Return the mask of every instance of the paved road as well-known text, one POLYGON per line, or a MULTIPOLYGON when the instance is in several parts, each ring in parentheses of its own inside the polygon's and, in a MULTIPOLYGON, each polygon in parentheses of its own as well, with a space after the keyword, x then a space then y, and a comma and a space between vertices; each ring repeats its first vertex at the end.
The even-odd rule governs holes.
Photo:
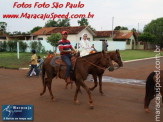
MULTIPOLYGON (((8 104, 25 105, 27 104, 34 105, 34 122, 120 122, 118 121, 125 122, 155 122, 155 101, 153 100, 150 107, 152 112, 148 114, 144 112, 143 106, 144 94, 145 90, 144 87, 134 86, 121 84, 107 83, 103 83, 103 90, 105 94, 104 96, 101 96, 98 91, 98 88, 93 91, 92 94, 95 108, 91 111, 88 107, 88 97, 83 88, 82 90, 83 94, 79 94, 78 99, 80 101, 80 105, 75 105, 73 102, 73 98, 75 89, 75 85, 72 89, 64 89, 65 81, 58 79, 53 79, 52 90, 57 100, 55 102, 51 102, 49 92, 47 91, 44 96, 40 97, 39 94, 42 89, 42 85, 41 78, 31 77, 33 78, 26 78, 25 75, 28 72, 25 70, 16 70, 0 69, 0 105, 8 104)), ((123 78, 142 79, 146 79, 146 77, 151 71, 155 69, 154 64, 154 59, 150 60, 136 62, 133 62, 124 64, 124 68, 117 70, 112 73, 106 71, 105 74, 106 75, 123 78)), ((163 122, 163 110, 161 107, 161 119, 163 122)), ((86 82, 88 86, 93 86, 92 82, 86 82)), ((2 120, 2 116, 0 116, 0 120, 2 120)), ((161 60, 162 63, 162 57, 161 60)), ((1 109, 0 112, 1 115, 1 109)))

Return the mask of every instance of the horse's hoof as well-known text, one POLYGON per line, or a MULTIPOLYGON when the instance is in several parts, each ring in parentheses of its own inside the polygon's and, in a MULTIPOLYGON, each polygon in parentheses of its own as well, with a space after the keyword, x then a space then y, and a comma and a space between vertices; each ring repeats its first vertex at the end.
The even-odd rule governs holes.
POLYGON ((79 101, 78 100, 74 100, 75 105, 76 104, 79 104, 79 101))
POLYGON ((89 108, 92 109, 94 109, 94 105, 92 104, 90 104, 89 108))
POLYGON ((52 98, 52 101, 55 102, 56 100, 56 98, 52 98))
POLYGON ((41 96, 45 93, 40 93, 40 97, 41 96))
POLYGON ((102 92, 100 92, 102 97, 103 95, 104 97, 104 93, 102 92))
POLYGON ((151 111, 147 108, 145 108, 145 111, 148 113, 151 111))

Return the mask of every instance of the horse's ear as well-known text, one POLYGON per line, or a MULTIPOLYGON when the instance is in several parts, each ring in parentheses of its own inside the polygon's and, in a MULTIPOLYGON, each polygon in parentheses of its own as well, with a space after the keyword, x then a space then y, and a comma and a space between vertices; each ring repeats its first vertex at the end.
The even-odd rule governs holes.
POLYGON ((116 49, 116 53, 120 52, 119 51, 119 49, 116 49))

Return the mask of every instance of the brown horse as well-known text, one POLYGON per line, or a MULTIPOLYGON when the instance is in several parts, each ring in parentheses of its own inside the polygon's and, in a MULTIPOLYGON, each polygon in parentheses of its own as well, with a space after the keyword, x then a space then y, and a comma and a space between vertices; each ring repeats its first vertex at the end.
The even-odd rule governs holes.
MULTIPOLYGON (((91 88, 89 89, 92 91, 96 88, 98 84, 97 81, 97 76, 99 80, 99 91, 101 94, 102 96, 104 94, 102 90, 102 77, 105 70, 99 69, 94 70, 96 69, 92 70, 91 70, 90 74, 92 74, 94 79, 94 86, 91 88)), ((111 52, 107 53, 110 57, 112 61, 115 61, 118 65, 118 67, 122 67, 123 65, 120 54, 119 50, 118 50, 111 52)))
MULTIPOLYGON (((144 102, 144 108, 146 112, 150 112, 149 107, 150 101, 157 95, 161 96, 161 95, 163 96, 163 70, 159 71, 161 72, 155 72, 149 73, 151 74, 147 77, 146 84, 146 90, 144 102)), ((162 103, 163 101, 163 97, 162 98, 162 103)))
MULTIPOLYGON (((105 68, 105 69, 111 65, 112 65, 111 62, 109 55, 108 55, 103 51, 104 52, 100 52, 83 57, 77 58, 75 68, 74 66, 73 77, 72 81, 73 80, 74 80, 76 85, 76 90, 74 98, 74 101, 77 105, 78 103, 77 96, 81 86, 87 91, 89 98, 90 109, 91 108, 93 108, 93 103, 90 90, 89 89, 84 82, 84 81, 87 77, 89 72, 93 69, 95 65, 96 69, 98 68, 105 68)), ((52 58, 49 58, 44 61, 42 68, 42 74, 43 90, 40 94, 41 96, 45 93, 46 89, 46 85, 48 87, 50 94, 52 100, 56 100, 55 99, 51 90, 51 86, 52 80, 57 74, 57 72, 56 68, 52 67, 50 64, 52 58), (45 78, 45 72, 47 76, 45 78)), ((65 72, 64 71, 60 71, 61 74, 65 74, 65 72)))

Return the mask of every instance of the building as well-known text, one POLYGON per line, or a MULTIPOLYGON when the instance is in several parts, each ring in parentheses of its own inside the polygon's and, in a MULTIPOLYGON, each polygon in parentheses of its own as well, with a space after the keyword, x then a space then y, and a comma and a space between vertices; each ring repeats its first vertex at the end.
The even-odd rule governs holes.
POLYGON ((83 34, 87 34, 88 38, 88 40, 93 41, 93 36, 95 36, 95 33, 87 26, 72 26, 70 27, 46 27, 41 29, 37 31, 32 34, 33 35, 33 39, 31 40, 47 40, 48 37, 52 34, 57 33, 61 33, 63 31, 67 31, 68 33, 68 40, 76 42, 79 42, 80 41, 83 34))

